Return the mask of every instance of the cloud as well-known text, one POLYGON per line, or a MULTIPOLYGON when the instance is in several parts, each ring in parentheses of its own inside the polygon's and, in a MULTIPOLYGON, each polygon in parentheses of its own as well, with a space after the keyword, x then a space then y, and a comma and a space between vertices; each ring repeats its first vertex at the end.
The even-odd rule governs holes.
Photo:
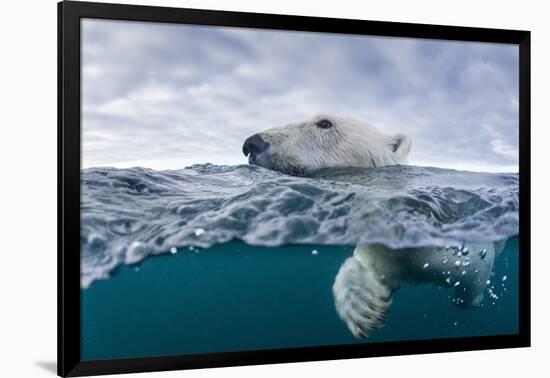
POLYGON ((241 153, 242 143, 247 136, 264 129, 308 118, 319 112, 344 114, 360 118, 390 132, 403 132, 411 135, 413 142, 412 163, 483 170, 507 170, 518 166, 518 49, 513 45, 293 32, 85 19, 82 26, 82 96, 83 166, 124 166, 143 165, 154 168, 179 168, 195 163, 237 164, 246 162, 241 153))

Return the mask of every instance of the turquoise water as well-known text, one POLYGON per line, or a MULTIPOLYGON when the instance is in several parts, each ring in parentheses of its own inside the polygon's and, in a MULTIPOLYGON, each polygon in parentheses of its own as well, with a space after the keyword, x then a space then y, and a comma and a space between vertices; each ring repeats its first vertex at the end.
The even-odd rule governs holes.
POLYGON ((385 325, 364 340, 355 339, 335 311, 331 288, 340 266, 353 252, 353 247, 316 246, 252 247, 242 242, 234 241, 198 251, 180 248, 176 254, 165 254, 149 258, 134 266, 121 266, 110 279, 94 282, 88 289, 82 289, 82 335, 81 356, 83 360, 220 352, 403 340, 518 333, 518 240, 512 237, 496 261, 492 279, 497 300, 491 299, 487 292, 481 307, 461 311, 451 303, 452 290, 428 285, 404 285, 394 295, 393 303, 385 325), (313 248, 319 253, 312 255, 313 248))

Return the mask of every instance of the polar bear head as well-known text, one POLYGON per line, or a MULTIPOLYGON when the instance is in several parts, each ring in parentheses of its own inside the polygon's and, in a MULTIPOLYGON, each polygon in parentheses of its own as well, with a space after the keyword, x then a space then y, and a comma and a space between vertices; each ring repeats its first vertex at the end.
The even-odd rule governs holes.
POLYGON ((343 167, 377 167, 406 163, 411 144, 410 138, 402 134, 389 135, 361 121, 345 117, 320 114, 307 121, 289 124, 285 126, 272 128, 250 136, 243 144, 243 154, 248 157, 248 163, 296 176, 305 176, 320 169, 343 167))

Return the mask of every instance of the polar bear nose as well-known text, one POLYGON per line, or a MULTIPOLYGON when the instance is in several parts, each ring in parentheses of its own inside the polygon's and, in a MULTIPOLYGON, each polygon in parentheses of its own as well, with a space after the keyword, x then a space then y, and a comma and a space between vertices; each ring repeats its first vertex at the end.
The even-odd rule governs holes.
POLYGON ((269 143, 265 142, 259 134, 255 134, 250 137, 246 139, 243 145, 243 154, 246 156, 252 155, 252 156, 261 154, 263 152, 269 147, 269 143))

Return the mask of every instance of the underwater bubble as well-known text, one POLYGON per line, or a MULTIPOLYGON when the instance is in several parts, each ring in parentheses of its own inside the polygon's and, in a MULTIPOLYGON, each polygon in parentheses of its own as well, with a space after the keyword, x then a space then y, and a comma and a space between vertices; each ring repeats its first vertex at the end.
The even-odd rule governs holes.
POLYGON ((451 278, 449 277, 444 281, 448 282, 446 283, 450 285, 451 283, 451 278))
POLYGON ((462 255, 467 255, 469 252, 468 248, 466 247, 465 246, 462 250, 462 255))
POLYGON ((479 255, 481 259, 485 259, 485 258, 487 254, 487 249, 482 249, 479 253, 479 255))
POLYGON ((490 285, 490 280, 487 280, 486 283, 486 285, 490 285))
POLYGON ((467 267, 470 266, 471 261, 468 259, 464 261, 463 260, 462 265, 463 267, 467 267))
POLYGON ((505 274, 502 278, 502 280, 503 282, 507 280, 507 276, 505 274))
POLYGON ((170 253, 172 254, 176 254, 177 252, 177 248, 175 247, 171 247, 170 249, 170 253))
POLYGON ((453 324, 455 326, 459 325, 457 324, 459 323, 455 321, 453 324))
POLYGON ((194 232, 195 236, 199 237, 200 236, 205 233, 205 230, 202 228, 197 228, 194 232))
POLYGON ((427 269, 428 268, 430 264, 429 263, 425 263, 423 266, 423 269, 427 269))
POLYGON ((459 268, 460 267, 462 263, 458 260, 454 262, 456 263, 454 264, 456 268, 459 268))
POLYGON ((311 255, 316 256, 320 253, 318 251, 314 249, 314 250, 311 251, 311 255))
POLYGON ((193 247, 192 245, 188 247, 189 251, 194 251, 194 245, 193 247))
POLYGON ((460 285, 460 281, 456 281, 454 284, 454 287, 456 287, 460 285))
POLYGON ((466 273, 466 270, 463 270, 461 274, 464 275, 466 275, 467 271, 466 273))
POLYGON ((444 265, 447 264, 448 260, 448 258, 444 258, 442 262, 444 265))

